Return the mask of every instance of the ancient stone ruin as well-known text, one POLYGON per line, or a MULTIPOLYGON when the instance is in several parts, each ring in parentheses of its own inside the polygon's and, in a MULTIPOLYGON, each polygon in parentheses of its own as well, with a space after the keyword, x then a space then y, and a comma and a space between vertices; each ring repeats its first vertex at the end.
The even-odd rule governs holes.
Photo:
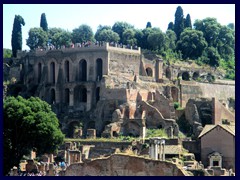
POLYGON ((229 99, 235 100, 235 84, 231 82, 226 82, 221 80, 222 74, 213 69, 195 68, 188 64, 183 67, 166 63, 160 58, 147 53, 143 54, 140 48, 120 47, 117 45, 111 46, 108 42, 100 46, 93 44, 88 47, 79 47, 58 49, 43 51, 38 50, 27 52, 19 52, 18 57, 11 65, 11 67, 7 66, 7 60, 5 60, 5 79, 10 78, 14 75, 18 83, 17 88, 14 89, 16 93, 25 97, 36 96, 52 105, 52 109, 58 116, 62 130, 69 137, 112 137, 122 135, 128 135, 138 137, 145 137, 146 129, 163 129, 167 131, 170 137, 177 136, 179 132, 179 128, 177 120, 180 116, 176 112, 174 106, 174 102, 178 102, 182 108, 186 108, 186 118, 193 127, 200 130, 203 122, 207 119, 211 124, 226 118, 230 121, 235 121, 234 109, 229 99), (194 102, 188 99, 195 99, 197 98, 215 98, 213 104, 213 100, 202 100, 194 102), (225 113, 220 116, 216 115, 220 110, 224 110, 225 113), (206 112, 210 114, 204 115, 204 107, 206 112), (206 106, 203 103, 212 105, 206 106), (214 83, 212 79, 216 79, 214 83))

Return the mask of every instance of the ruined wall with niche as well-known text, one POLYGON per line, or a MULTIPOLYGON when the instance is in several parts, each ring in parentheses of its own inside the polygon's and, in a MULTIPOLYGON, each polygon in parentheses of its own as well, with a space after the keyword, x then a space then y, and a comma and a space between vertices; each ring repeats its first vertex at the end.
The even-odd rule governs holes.
POLYGON ((230 122, 235 122, 235 115, 231 112, 220 102, 215 98, 212 99, 213 107, 213 124, 221 124, 223 119, 224 120, 226 119, 230 122))
POLYGON ((178 168, 175 164, 168 162, 156 161, 158 160, 145 159, 141 157, 123 155, 119 155, 115 154, 107 158, 98 159, 91 161, 83 163, 73 164, 68 167, 65 173, 65 176, 183 176, 187 174, 184 171, 178 168))
POLYGON ((221 84, 215 84, 203 83, 199 83, 191 81, 180 81, 180 87, 181 99, 181 103, 182 107, 185 107, 187 102, 188 102, 188 99, 193 98, 197 98, 201 97, 208 98, 216 97, 216 99, 222 100, 226 100, 230 97, 234 98, 235 100, 235 85, 221 84))
POLYGON ((140 63, 140 54, 133 54, 121 52, 111 51, 109 51, 109 71, 113 73, 123 74, 138 75, 139 75, 140 63))

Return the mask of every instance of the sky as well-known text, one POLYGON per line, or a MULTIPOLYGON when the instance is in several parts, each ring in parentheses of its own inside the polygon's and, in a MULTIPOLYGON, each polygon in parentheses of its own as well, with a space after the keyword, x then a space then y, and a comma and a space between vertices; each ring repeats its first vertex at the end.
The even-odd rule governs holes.
POLYGON ((166 32, 169 22, 174 22, 176 10, 178 6, 181 6, 185 17, 190 13, 192 25, 197 18, 201 20, 207 17, 215 17, 219 23, 223 25, 226 25, 230 23, 235 23, 235 4, 44 4, 3 4, 3 48, 11 49, 11 37, 14 19, 15 15, 19 15, 22 16, 25 22, 25 26, 22 26, 22 50, 29 50, 29 48, 26 44, 26 41, 30 28, 36 27, 40 27, 40 22, 41 14, 45 12, 48 25, 49 28, 54 27, 62 28, 71 32, 73 29, 78 27, 83 24, 89 25, 95 33, 99 24, 104 25, 113 26, 116 21, 123 21, 132 24, 137 29, 145 29, 147 22, 151 22, 152 27, 158 27, 164 32, 166 32))

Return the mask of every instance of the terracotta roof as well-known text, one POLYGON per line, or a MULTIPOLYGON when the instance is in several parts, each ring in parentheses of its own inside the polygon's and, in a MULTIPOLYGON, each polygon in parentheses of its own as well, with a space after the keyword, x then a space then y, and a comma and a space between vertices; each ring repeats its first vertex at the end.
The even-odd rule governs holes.
POLYGON ((200 138, 204 135, 208 133, 210 131, 218 126, 230 133, 231 135, 235 136, 235 126, 229 125, 218 124, 216 125, 205 125, 205 126, 202 131, 198 137, 199 138, 200 138))

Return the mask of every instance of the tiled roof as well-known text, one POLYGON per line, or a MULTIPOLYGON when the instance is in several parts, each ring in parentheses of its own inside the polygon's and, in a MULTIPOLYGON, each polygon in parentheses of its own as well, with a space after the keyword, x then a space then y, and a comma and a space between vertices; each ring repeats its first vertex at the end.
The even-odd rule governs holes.
POLYGON ((225 130, 234 136, 235 136, 235 126, 229 125, 218 124, 216 125, 205 125, 205 126, 202 131, 198 137, 199 138, 200 138, 204 135, 208 133, 210 131, 218 126, 225 130))

